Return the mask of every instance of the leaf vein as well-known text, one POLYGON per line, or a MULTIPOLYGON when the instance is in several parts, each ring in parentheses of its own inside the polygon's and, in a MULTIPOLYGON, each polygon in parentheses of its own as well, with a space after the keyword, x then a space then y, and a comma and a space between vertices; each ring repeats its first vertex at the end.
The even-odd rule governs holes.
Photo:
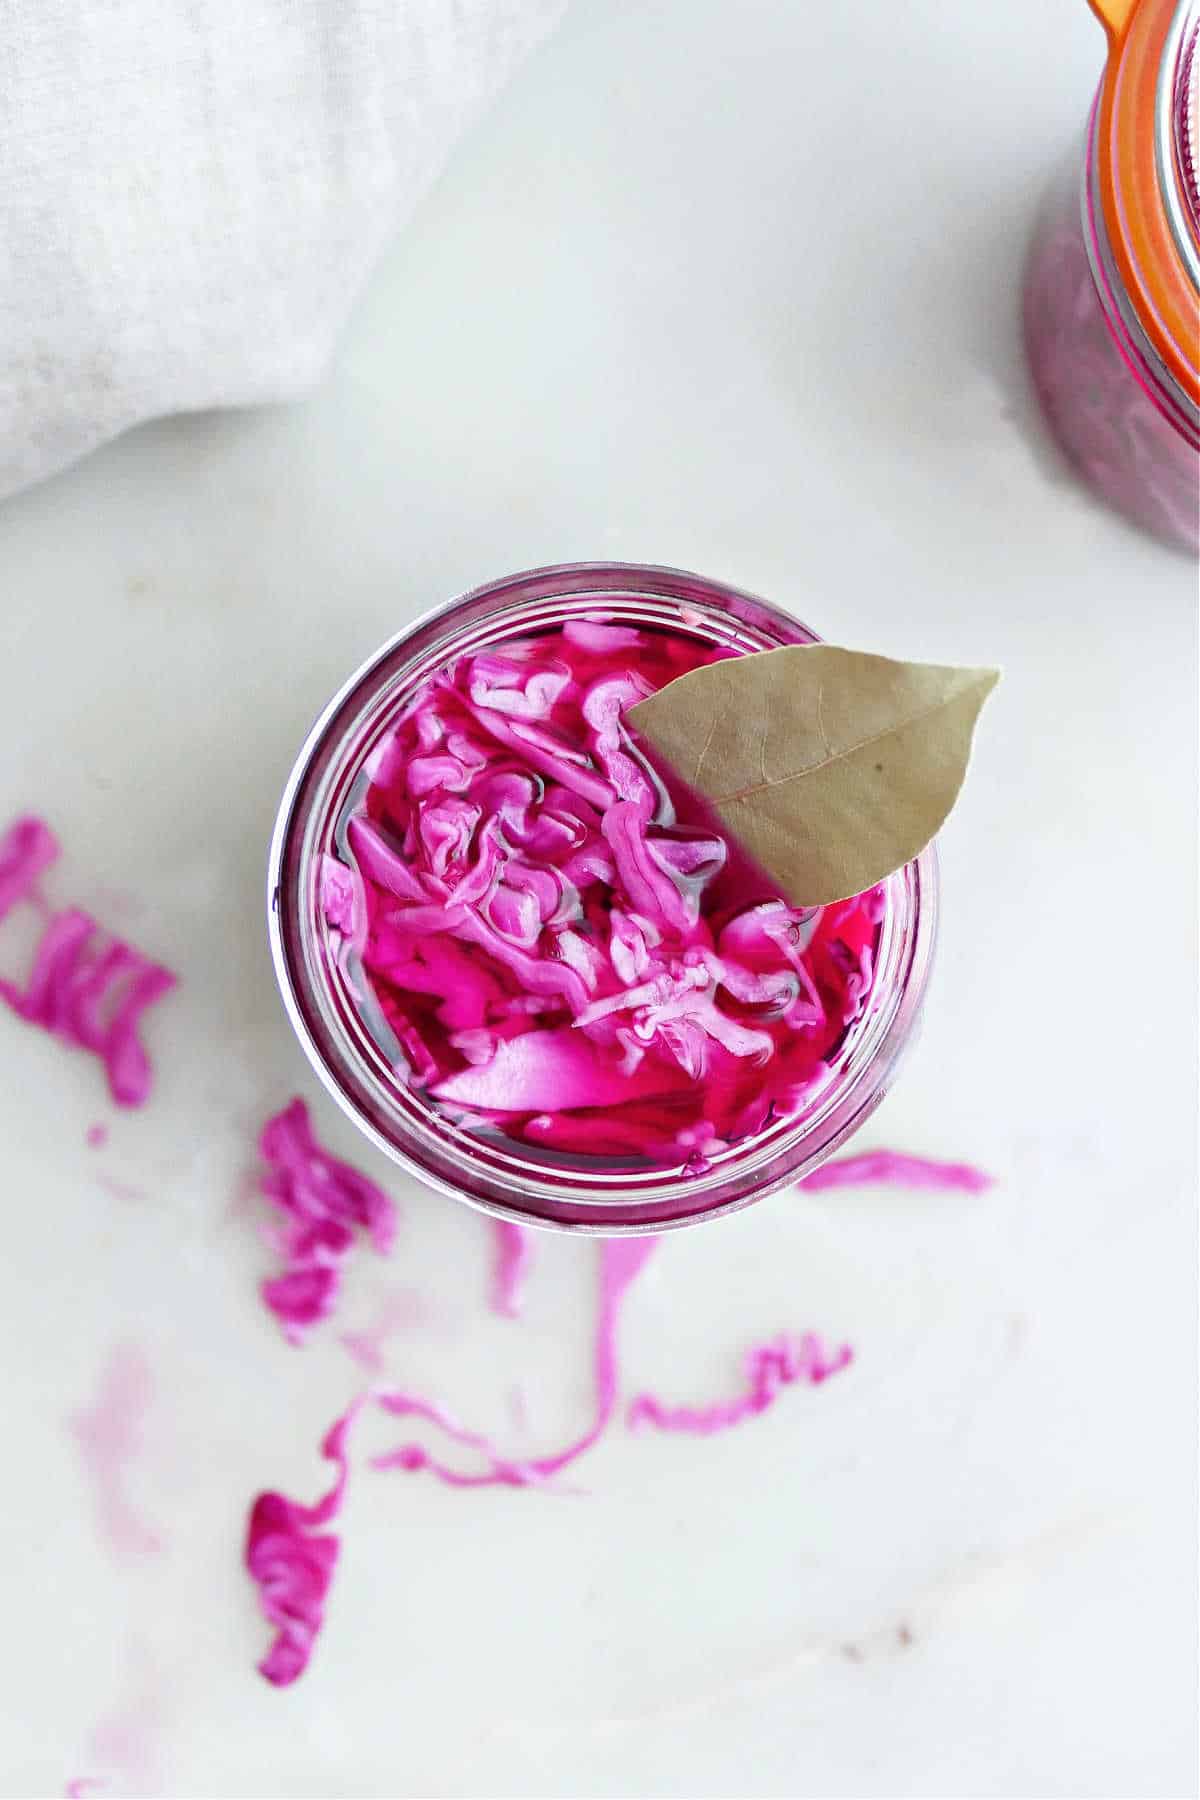
POLYGON ((945 697, 906 718, 890 723, 880 730, 850 745, 800 769, 712 797, 720 803, 738 803, 746 801, 763 792, 798 781, 834 763, 844 760, 858 751, 934 716, 963 695, 959 692, 945 697))
POLYGON ((692 785, 699 787, 702 768, 720 723, 727 709, 723 707, 716 711, 702 747, 698 755, 692 780, 692 785))

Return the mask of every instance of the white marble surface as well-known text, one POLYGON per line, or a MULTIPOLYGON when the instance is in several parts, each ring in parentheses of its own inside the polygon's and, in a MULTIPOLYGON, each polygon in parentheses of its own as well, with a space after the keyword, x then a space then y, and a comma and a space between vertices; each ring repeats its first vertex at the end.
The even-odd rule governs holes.
MULTIPOLYGON (((152 426, 0 511, 0 817, 36 805, 65 840, 51 896, 85 905, 181 970, 183 986, 148 1022, 159 1085, 147 1111, 115 1117, 95 1062, 0 1014, 0 1325, 5 1357, 0 1792, 56 1794, 71 1775, 107 1775, 110 1791, 187 1796, 1185 1795, 1195 1792, 1195 570, 1097 509, 1061 472, 1031 417, 1014 327, 1018 262, 1041 178, 1082 121, 1102 44, 1084 5, 801 7, 784 0, 579 0, 560 37, 526 69, 383 267, 323 388, 300 408, 152 426), (317 1437, 356 1385, 331 1330, 304 1353, 283 1346, 254 1296, 265 1255, 240 1192, 262 1116, 300 1090, 337 1146, 357 1155, 353 1133, 316 1092, 275 997, 261 925, 263 854, 279 788, 310 717, 347 670, 420 608, 494 574, 554 559, 609 556, 690 565, 790 604, 829 637, 917 657, 1004 664, 966 799, 943 839, 944 931, 924 1035, 869 1141, 982 1162, 1001 1178, 984 1198, 861 1191, 775 1201, 666 1243, 627 1310, 627 1383, 700 1400, 731 1388, 741 1347, 786 1324, 853 1340, 856 1367, 723 1441, 608 1439, 588 1468, 589 1498, 454 1492, 398 1475, 356 1479, 328 1628, 307 1679, 275 1693, 252 1672, 267 1637, 237 1559, 245 1501, 263 1483, 315 1497, 317 1437), (168 1540, 162 1553, 118 1558, 104 1545, 67 1420, 120 1340, 142 1346, 156 1384, 130 1494, 168 1540), (84 1147, 93 1120, 112 1124, 108 1149, 84 1147)), ((592 1248, 545 1241, 522 1326, 485 1311, 486 1227, 474 1216, 389 1175, 405 1216, 393 1266, 358 1261, 343 1316, 356 1325, 396 1286, 417 1296, 392 1371, 504 1433, 519 1384, 535 1442, 554 1445, 586 1417, 592 1248)), ((0 928, 0 970, 17 969, 30 941, 15 915, 0 928)))

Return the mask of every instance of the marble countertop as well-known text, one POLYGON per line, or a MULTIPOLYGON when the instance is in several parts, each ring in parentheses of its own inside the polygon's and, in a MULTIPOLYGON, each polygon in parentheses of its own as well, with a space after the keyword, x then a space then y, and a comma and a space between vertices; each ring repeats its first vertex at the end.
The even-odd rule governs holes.
MULTIPOLYGON (((32 807, 53 821, 64 851, 46 886, 179 970, 180 990, 146 1017, 157 1087, 144 1111, 116 1112, 97 1064, 0 1010, 0 1327, 6 1360, 0 1793, 57 1794, 73 1776, 105 1778, 107 1792, 210 1796, 1183 1795, 1195 1792, 1195 568, 1111 518, 1075 486, 1042 436, 1022 371, 1016 315, 1020 262, 1041 184, 1081 127, 1102 51, 1086 6, 800 8, 782 0, 579 3, 469 142, 377 274, 319 391, 293 408, 156 423, 0 509, 0 820, 32 807), (254 1291, 267 1262, 246 1180, 261 1120, 301 1092, 329 1141, 387 1184, 404 1212, 392 1261, 360 1257, 346 1285, 347 1327, 393 1307, 388 1370, 487 1429, 550 1445, 587 1423, 594 1246, 542 1239, 520 1324, 488 1312, 486 1222, 390 1171, 317 1091, 276 998, 261 922, 265 847, 281 785, 312 716, 349 669, 419 610, 493 575, 549 561, 609 557, 690 566, 784 602, 830 638, 915 658, 1004 665, 963 804, 942 837, 943 929, 923 1035, 865 1141, 984 1165, 998 1184, 979 1197, 872 1189, 785 1196, 664 1243, 628 1302, 623 1379, 693 1401, 734 1390, 742 1350, 785 1326, 853 1343, 854 1367, 723 1439, 609 1436, 581 1471, 586 1497, 444 1487, 356 1469, 328 1625, 306 1679, 276 1692, 253 1672, 268 1635, 238 1560, 247 1500, 265 1484, 313 1499, 326 1481, 316 1444, 360 1379, 330 1327, 302 1352, 283 1344, 254 1291), (147 1404, 124 1495, 157 1542, 115 1544, 69 1422, 94 1403, 115 1355, 141 1359, 147 1404)), ((32 937, 15 912, 0 928, 0 974, 24 968, 32 937)))

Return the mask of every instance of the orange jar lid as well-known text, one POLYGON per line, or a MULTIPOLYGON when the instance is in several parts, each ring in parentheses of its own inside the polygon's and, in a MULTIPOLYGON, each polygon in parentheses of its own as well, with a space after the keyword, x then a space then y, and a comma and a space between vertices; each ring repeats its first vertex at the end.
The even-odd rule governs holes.
POLYGON ((1089 0, 1109 35, 1109 56, 1098 99, 1093 150, 1096 187, 1109 249, 1128 301, 1161 363, 1191 405, 1200 405, 1200 0, 1089 0))

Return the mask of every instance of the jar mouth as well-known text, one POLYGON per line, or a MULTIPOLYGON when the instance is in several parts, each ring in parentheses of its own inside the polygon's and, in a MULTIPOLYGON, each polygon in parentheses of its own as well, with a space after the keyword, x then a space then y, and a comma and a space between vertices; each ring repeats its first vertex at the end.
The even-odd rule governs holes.
POLYGON ((1160 191, 1178 252, 1194 289, 1200 296, 1200 0, 1178 0, 1162 50, 1155 101, 1155 152, 1160 191))
POLYGON ((285 1006, 313 1067, 340 1105, 385 1153, 433 1186, 484 1210, 523 1222, 604 1234, 660 1230, 727 1213, 803 1177, 851 1135, 881 1100, 917 1019, 930 966, 937 905, 936 859, 931 848, 888 880, 874 975, 863 1016, 848 1026, 825 1075, 797 1111, 706 1159, 703 1169, 566 1166, 525 1143, 486 1134, 438 1112, 397 1077, 394 1038, 341 940, 334 940, 319 900, 321 858, 346 851, 346 820, 365 788, 369 759, 418 685, 454 658, 587 615, 611 622, 680 632, 741 652, 815 641, 815 634, 765 601, 683 571, 623 564, 571 564, 526 572, 473 591, 424 616, 377 651, 332 700, 306 740, 283 795, 271 846, 268 876, 268 923, 272 954, 285 1006))
POLYGON ((1197 120, 1192 92, 1199 59, 1200 0, 1135 0, 1116 26, 1110 24, 1109 54, 1089 132, 1089 161, 1085 213, 1095 262, 1097 244, 1123 320, 1118 336, 1132 340, 1123 350, 1158 405, 1192 443, 1200 441, 1200 362, 1197 357, 1196 310, 1200 286, 1200 239, 1197 234, 1194 151, 1197 120))

